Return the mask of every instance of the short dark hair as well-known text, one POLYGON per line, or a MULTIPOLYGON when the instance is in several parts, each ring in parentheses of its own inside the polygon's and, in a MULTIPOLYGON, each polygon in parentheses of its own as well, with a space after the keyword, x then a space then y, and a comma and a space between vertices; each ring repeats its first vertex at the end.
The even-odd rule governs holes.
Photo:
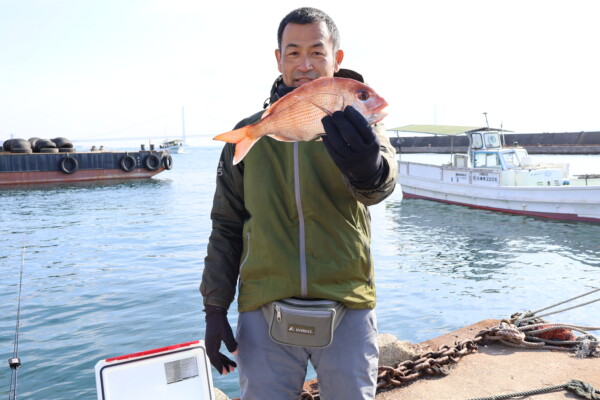
POLYGON ((333 43, 333 50, 338 51, 340 44, 339 32, 334 22, 329 15, 318 9, 310 7, 303 7, 292 11, 284 17, 280 23, 277 36, 279 49, 281 50, 282 36, 284 30, 288 23, 304 24, 309 24, 321 22, 325 22, 333 43))

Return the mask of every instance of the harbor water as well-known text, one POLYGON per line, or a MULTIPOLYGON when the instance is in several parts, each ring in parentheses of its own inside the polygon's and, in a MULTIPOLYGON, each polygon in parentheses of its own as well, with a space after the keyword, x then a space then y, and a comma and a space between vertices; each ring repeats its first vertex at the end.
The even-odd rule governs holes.
MULTIPOLYGON (((23 365, 19 371, 18 399, 29 400, 96 399, 94 368, 97 360, 204 338, 204 324, 199 286, 207 242, 211 227, 210 212, 220 147, 198 147, 174 156, 174 168, 146 181, 80 184, 0 189, 0 360, 12 358, 21 262, 24 268, 21 304, 19 352, 23 365)), ((504 318, 521 311, 536 310, 600 287, 600 224, 555 221, 493 212, 419 200, 402 200, 400 189, 389 198, 371 209, 373 224, 373 254, 376 263, 377 311, 380 333, 390 333, 402 340, 420 342, 487 318, 504 318)), ((566 322, 600 326, 600 302, 546 318, 553 322, 566 322)), ((225 377, 214 373, 214 385, 233 398, 239 395, 236 372, 225 377)), ((576 172, 586 167, 598 173, 600 156, 559 156, 572 162, 576 172)), ((5 360, 0 365, 0 398, 8 398, 10 370, 5 360)), ((229 314, 235 330, 235 306, 229 314)), ((428 155, 410 155, 412 161, 428 155)))

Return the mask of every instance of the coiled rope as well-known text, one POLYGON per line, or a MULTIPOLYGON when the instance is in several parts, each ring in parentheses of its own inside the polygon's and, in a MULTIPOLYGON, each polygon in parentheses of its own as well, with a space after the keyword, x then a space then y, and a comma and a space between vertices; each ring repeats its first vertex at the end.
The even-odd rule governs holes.
POLYGON ((530 349, 542 349, 562 351, 575 351, 578 358, 591 357, 600 357, 600 339, 586 331, 600 330, 600 327, 582 326, 572 324, 552 323, 545 321, 541 317, 562 312, 600 301, 600 298, 559 310, 539 315, 539 313, 599 291, 599 287, 591 291, 533 312, 529 311, 513 314, 509 320, 504 320, 497 326, 479 332, 476 337, 481 338, 486 342, 497 341, 507 346, 530 349), (570 331, 575 331, 583 334, 577 337, 570 331), (551 331, 556 331, 549 335, 543 335, 551 331))
POLYGON ((572 380, 564 384, 545 388, 544 388, 510 394, 501 395, 489 397, 469 399, 470 400, 499 400, 530 396, 548 393, 566 389, 567 390, 572 392, 581 398, 593 400, 600 399, 600 391, 597 390, 591 385, 582 381, 576 380, 572 380))

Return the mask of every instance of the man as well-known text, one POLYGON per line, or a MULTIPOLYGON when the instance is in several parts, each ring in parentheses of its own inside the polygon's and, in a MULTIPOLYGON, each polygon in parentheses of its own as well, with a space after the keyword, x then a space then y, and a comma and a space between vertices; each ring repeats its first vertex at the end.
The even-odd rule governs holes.
MULTIPOLYGON (((219 164, 216 189, 211 217, 213 221, 201 287, 206 313, 206 347, 209 358, 219 373, 233 372, 237 364, 219 351, 222 340, 239 365, 241 396, 243 400, 288 400, 300 398, 309 359, 317 372, 321 399, 375 399, 378 358, 373 261, 370 252, 370 219, 367 206, 378 203, 391 194, 396 184, 397 172, 393 149, 381 125, 372 127, 352 106, 322 119, 325 134, 322 141, 283 143, 266 136, 257 142, 241 163, 233 165, 234 144, 225 144, 219 164), (326 348, 305 347, 280 344, 271 339, 267 321, 261 309, 283 298, 331 300, 343 304, 346 311, 333 335, 333 342, 326 348), (227 311, 235 296, 238 285, 238 306, 237 343, 227 318, 227 311)), ((317 9, 303 8, 292 11, 281 21, 278 31, 278 48, 275 53, 280 76, 274 84, 270 99, 271 103, 298 87, 319 77, 344 76, 362 80, 361 75, 339 68, 345 54, 340 50, 338 30, 329 16, 317 9)), ((238 123, 237 128, 259 121, 262 111, 238 123)))

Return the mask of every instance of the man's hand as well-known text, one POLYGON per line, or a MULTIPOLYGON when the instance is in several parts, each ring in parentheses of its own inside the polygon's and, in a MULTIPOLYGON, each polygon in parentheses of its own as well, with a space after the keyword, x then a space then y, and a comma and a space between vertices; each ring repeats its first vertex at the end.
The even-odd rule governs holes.
POLYGON ((375 188, 380 181, 385 171, 384 164, 380 151, 380 143, 372 128, 363 116, 351 106, 347 106, 343 111, 337 111, 331 115, 323 118, 322 122, 326 135, 322 137, 324 144, 333 161, 353 185, 360 189, 368 189, 375 188))
POLYGON ((217 370, 221 374, 226 374, 234 371, 237 364, 219 351, 222 342, 224 342, 228 350, 233 354, 237 354, 237 343, 235 339, 230 325, 227 319, 227 312, 224 308, 207 305, 205 308, 205 315, 206 328, 205 335, 205 342, 207 354, 211 363, 217 370))

